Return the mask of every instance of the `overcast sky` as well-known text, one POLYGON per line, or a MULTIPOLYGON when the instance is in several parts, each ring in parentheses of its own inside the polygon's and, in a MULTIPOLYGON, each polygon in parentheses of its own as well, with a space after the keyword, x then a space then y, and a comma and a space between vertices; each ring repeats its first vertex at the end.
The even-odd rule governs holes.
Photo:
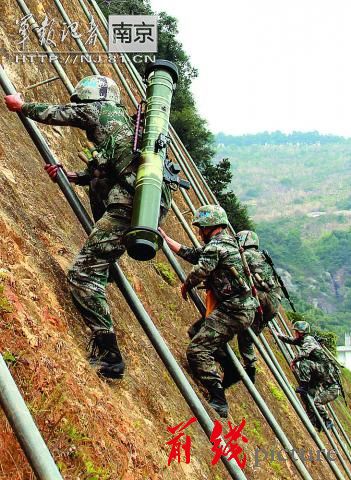
POLYGON ((199 77, 193 81, 193 91, 200 112, 207 120, 212 131, 238 134, 280 130, 287 132, 295 130, 305 131, 316 130, 320 132, 351 136, 351 0, 218 0, 214 2, 183 0, 151 0, 152 8, 156 11, 164 10, 179 19, 179 39, 190 56, 193 64, 199 71, 199 77))

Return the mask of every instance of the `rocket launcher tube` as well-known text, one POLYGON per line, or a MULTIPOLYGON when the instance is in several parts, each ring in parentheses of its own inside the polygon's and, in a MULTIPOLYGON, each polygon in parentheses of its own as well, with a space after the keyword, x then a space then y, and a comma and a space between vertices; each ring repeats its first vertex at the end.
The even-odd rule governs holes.
POLYGON ((145 77, 147 85, 143 136, 141 146, 141 150, 135 185, 135 190, 131 226, 125 236, 125 242, 128 254, 133 258, 139 260, 151 260, 163 243, 163 239, 157 230, 158 226, 163 179, 164 163, 166 156, 166 150, 168 142, 168 135, 170 108, 174 86, 178 79, 177 67, 171 62, 164 60, 159 60, 147 66, 145 77))

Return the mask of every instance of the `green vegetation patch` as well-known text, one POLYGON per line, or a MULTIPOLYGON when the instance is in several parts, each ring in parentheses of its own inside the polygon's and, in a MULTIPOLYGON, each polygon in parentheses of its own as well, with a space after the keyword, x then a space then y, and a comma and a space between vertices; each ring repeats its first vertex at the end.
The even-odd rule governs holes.
POLYGON ((171 286, 175 286, 177 282, 176 276, 169 265, 163 262, 157 262, 153 264, 155 271, 162 277, 165 282, 171 286))
POLYGON ((8 299, 6 297, 4 293, 4 290, 5 286, 3 282, 3 276, 2 278, 0 274, 0 314, 11 313, 13 310, 12 305, 8 299))
POLYGON ((17 358, 13 353, 9 351, 6 351, 2 353, 3 358, 7 364, 15 364, 17 362, 17 358))
POLYGON ((282 471, 282 465, 276 461, 272 461, 270 462, 270 466, 276 473, 280 474, 282 471))
POLYGON ((271 382, 268 384, 270 391, 275 398, 279 401, 283 401, 285 400, 285 396, 282 390, 275 385, 275 384, 271 382))

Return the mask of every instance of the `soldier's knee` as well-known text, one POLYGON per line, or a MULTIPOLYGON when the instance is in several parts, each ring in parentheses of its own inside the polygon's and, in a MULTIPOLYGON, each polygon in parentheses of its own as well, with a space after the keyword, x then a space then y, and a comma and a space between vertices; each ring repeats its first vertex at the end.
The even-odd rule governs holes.
POLYGON ((78 270, 80 269, 71 268, 67 274, 67 281, 71 294, 75 297, 81 297, 82 295, 86 296, 90 292, 94 290, 92 287, 91 283, 83 273, 78 270))
POLYGON ((187 359, 189 364, 191 365, 195 365, 206 364, 210 362, 209 353, 206 348, 200 345, 191 342, 188 347, 186 353, 187 359))

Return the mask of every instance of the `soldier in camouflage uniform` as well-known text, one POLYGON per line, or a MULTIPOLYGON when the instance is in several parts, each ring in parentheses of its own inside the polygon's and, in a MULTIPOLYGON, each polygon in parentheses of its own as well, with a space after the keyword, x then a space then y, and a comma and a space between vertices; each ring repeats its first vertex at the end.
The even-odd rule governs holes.
POLYGON ((318 411, 328 429, 332 428, 333 424, 328 415, 324 405, 336 399, 340 393, 340 387, 334 366, 325 353, 319 342, 310 334, 310 325, 304 321, 298 321, 294 324, 295 338, 279 334, 278 337, 285 343, 295 345, 299 347, 299 353, 293 360, 291 365, 292 369, 295 369, 299 379, 299 386, 295 391, 300 394, 306 406, 308 415, 316 427, 320 430, 320 425, 312 409, 309 404, 307 396, 311 396, 318 411))
MULTIPOLYGON (((92 330, 90 363, 95 366, 99 374, 111 378, 120 378, 124 372, 124 364, 114 331, 113 324, 105 294, 105 288, 108 281, 110 265, 124 253, 123 235, 130 225, 137 165, 137 158, 132 156, 133 123, 120 102, 119 88, 113 80, 107 77, 97 75, 84 78, 78 83, 71 97, 71 103, 64 105, 56 105, 36 103, 25 103, 18 93, 4 98, 10 111, 20 111, 31 119, 45 124, 76 127, 85 130, 88 140, 95 144, 96 152, 84 172, 65 172, 69 180, 77 185, 89 185, 90 202, 96 223, 88 239, 68 272, 68 279, 73 299, 85 322, 92 330)), ((55 182, 61 165, 47 165, 45 169, 55 182)), ((163 196, 160 216, 164 216, 169 206, 163 196)))
POLYGON ((226 212, 220 207, 216 205, 206 205, 198 209, 195 213, 193 224, 199 228, 199 233, 205 244, 203 248, 189 248, 180 244, 169 237, 162 231, 161 232, 171 249, 181 257, 194 265, 181 288, 182 294, 185 299, 189 290, 204 282, 206 287, 212 291, 216 300, 215 308, 203 321, 198 331, 192 339, 187 350, 187 358, 190 366, 195 375, 207 389, 210 395, 209 404, 223 417, 227 417, 228 409, 221 378, 216 369, 215 360, 221 361, 225 344, 241 331, 249 327, 253 321, 256 309, 258 305, 245 281, 245 276, 238 249, 237 243, 234 238, 228 235, 225 230, 228 224, 226 212))
MULTIPOLYGON (((244 254, 251 272, 253 280, 257 293, 258 298, 263 312, 256 311, 255 319, 251 327, 255 334, 259 334, 277 314, 282 297, 282 292, 277 282, 272 268, 267 262, 264 253, 258 249, 259 245, 259 239, 257 234, 252 231, 246 230, 238 233, 238 240, 240 247, 244 249, 244 254)), ((255 363, 257 360, 254 350, 254 344, 250 335, 247 331, 243 331, 238 334, 238 344, 240 353, 243 359, 246 371, 253 382, 255 381, 255 371, 256 373, 255 363)), ((235 373, 233 377, 235 384, 235 373)))

